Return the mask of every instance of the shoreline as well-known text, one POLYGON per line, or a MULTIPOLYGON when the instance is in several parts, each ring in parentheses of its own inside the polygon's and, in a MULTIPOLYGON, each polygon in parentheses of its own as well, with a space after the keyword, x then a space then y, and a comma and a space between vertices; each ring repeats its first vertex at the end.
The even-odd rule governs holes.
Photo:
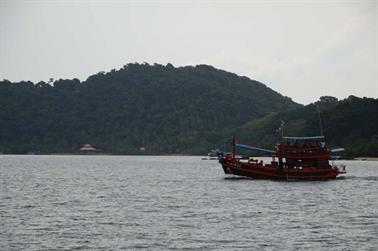
MULTIPOLYGON (((179 154, 160 154, 152 155, 154 154, 148 155, 143 155, 145 154, 140 155, 136 154, 123 154, 103 153, 91 153, 87 154, 79 153, 55 153, 47 154, 43 153, 35 154, 26 154, 28 153, 22 154, 16 154, 0 153, 0 156, 12 155, 27 156, 37 156, 35 155, 44 156, 42 155, 49 156, 100 156, 150 156, 173 156, 175 157, 180 156, 187 157, 192 156, 196 156, 204 158, 208 157, 207 156, 199 155, 179 154)), ((353 158, 345 158, 335 159, 338 161, 346 160, 365 161, 378 161, 378 157, 357 157, 353 158)), ((257 155, 256 158, 260 158, 257 155)))
POLYGON ((365 161, 378 161, 378 157, 357 157, 352 160, 365 161))

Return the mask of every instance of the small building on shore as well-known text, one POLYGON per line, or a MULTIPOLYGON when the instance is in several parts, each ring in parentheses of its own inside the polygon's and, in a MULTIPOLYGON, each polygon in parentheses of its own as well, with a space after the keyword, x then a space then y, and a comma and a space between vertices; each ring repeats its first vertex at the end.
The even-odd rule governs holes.
POLYGON ((83 153, 95 153, 97 149, 93 147, 93 146, 89 144, 85 144, 84 146, 80 148, 80 152, 83 153))

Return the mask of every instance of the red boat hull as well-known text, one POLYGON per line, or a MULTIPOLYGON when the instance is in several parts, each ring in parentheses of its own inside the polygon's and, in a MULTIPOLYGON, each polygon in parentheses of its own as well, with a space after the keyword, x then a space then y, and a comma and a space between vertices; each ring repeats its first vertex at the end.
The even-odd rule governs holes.
POLYGON ((306 167, 299 169, 294 169, 282 168, 278 167, 277 163, 265 164, 255 162, 251 163, 247 162, 243 162, 238 159, 229 157, 222 157, 219 161, 222 166, 225 173, 230 174, 249 177, 257 179, 287 180, 323 180, 334 179, 340 174, 346 173, 337 168, 333 168, 330 164, 325 168, 306 167))

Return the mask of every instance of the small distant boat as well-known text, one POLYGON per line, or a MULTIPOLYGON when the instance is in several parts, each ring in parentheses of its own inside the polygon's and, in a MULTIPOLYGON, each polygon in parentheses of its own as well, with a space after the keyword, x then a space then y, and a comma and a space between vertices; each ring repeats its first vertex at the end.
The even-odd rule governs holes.
POLYGON ((330 156, 331 152, 339 152, 341 149, 330 150, 326 148, 324 141, 324 136, 316 136, 312 137, 282 137, 281 141, 276 146, 274 150, 270 150, 241 144, 236 144, 234 137, 232 141, 232 156, 224 156, 219 159, 225 174, 230 174, 249 177, 259 179, 288 180, 323 180, 334 179, 339 175, 346 174, 345 166, 341 165, 329 164, 330 156), (236 149, 237 147, 260 152, 271 155, 273 160, 269 163, 265 164, 261 161, 250 159, 244 159, 236 157, 236 149))
POLYGON ((214 149, 210 151, 207 155, 209 158, 216 157, 214 158, 219 158, 217 157, 223 154, 223 153, 224 152, 218 149, 214 149))
POLYGON ((224 156, 228 156, 232 155, 228 152, 225 152, 221 150, 217 149, 214 149, 210 151, 207 155, 207 157, 203 157, 202 160, 217 160, 222 157, 224 156))
POLYGON ((218 157, 203 157, 200 159, 205 160, 218 160, 218 157))

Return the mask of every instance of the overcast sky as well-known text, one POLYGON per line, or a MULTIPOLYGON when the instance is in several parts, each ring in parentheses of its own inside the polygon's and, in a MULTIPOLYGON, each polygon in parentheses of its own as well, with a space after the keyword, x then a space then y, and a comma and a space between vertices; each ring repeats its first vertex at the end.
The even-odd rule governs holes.
POLYGON ((165 64, 169 62, 176 66, 207 64, 257 80, 300 103, 306 104, 316 101, 321 95, 331 95, 342 99, 350 95, 378 97, 377 29, 378 0, 332 1, 175 1, 19 1, 0 0, 0 79, 7 79, 12 81, 29 80, 35 81, 64 78, 85 80, 88 76, 98 72, 121 68, 125 64, 133 62, 144 62, 165 64))

